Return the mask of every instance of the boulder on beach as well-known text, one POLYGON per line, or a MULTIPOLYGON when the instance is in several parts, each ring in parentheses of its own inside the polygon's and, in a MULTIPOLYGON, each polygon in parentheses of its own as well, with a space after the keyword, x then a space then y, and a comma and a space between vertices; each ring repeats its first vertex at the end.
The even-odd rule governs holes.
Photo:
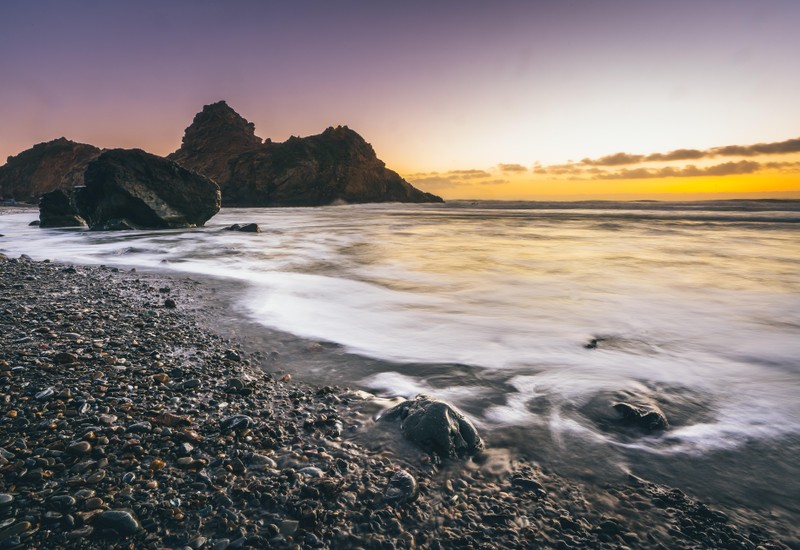
POLYGON ((181 228, 201 226, 219 211, 221 200, 219 187, 210 179, 186 169, 174 162, 138 149, 116 149, 107 151, 90 163, 84 176, 85 186, 76 190, 75 204, 79 213, 88 223, 91 229, 152 228, 152 229, 181 228))
POLYGON ((382 421, 401 421, 400 427, 404 437, 426 451, 443 459, 452 458, 462 458, 473 455, 485 446, 471 421, 461 412, 445 402, 426 395, 418 395, 415 399, 404 401, 383 414, 382 421))
POLYGON ((71 190, 58 189, 42 195, 39 202, 40 218, 39 226, 43 228, 70 227, 78 227, 87 225, 85 221, 78 212, 74 202, 75 193, 71 190))

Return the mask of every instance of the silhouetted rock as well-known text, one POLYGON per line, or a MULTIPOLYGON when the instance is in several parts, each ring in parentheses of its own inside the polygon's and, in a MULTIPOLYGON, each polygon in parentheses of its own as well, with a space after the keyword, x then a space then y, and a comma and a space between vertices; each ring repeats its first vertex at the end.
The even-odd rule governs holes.
POLYGON ((664 431, 669 428, 669 424, 665 415, 658 407, 652 404, 643 404, 641 403, 633 404, 625 402, 612 403, 612 407, 620 414, 622 422, 646 432, 664 431))
POLYGON ((21 202, 36 202, 42 194, 59 189, 69 189, 83 184, 83 175, 88 163, 101 153, 100 149, 91 145, 77 143, 62 137, 52 141, 38 144, 27 150, 8 158, 7 163, 0 167, 0 197, 8 199, 13 198, 21 202))
POLYGON ((158 228, 177 228, 201 226, 220 209, 220 192, 218 186, 206 177, 190 171, 169 160, 135 149, 129 150, 115 149, 105 152, 89 164, 84 177, 86 186, 78 190, 75 202, 78 211, 92 229, 158 228))
POLYGON ((485 446, 472 423, 459 411, 447 403, 425 395, 419 395, 414 399, 403 402, 389 410, 381 419, 388 421, 400 420, 403 435, 422 449, 443 458, 461 458, 474 454, 485 446))
POLYGON ((360 135, 346 127, 329 128, 321 134, 303 138, 293 137, 283 143, 263 142, 254 133, 254 127, 222 101, 205 107, 186 131, 181 148, 168 157, 215 180, 221 187, 223 204, 227 206, 310 206, 349 203, 384 202, 443 202, 440 197, 416 189, 378 159, 372 147, 360 135))
POLYGON ((85 221, 78 212, 74 202, 74 190, 70 190, 58 189, 42 195, 39 202, 40 217, 39 226, 43 228, 66 227, 77 227, 86 225, 85 221))
POLYGON ((249 223, 242 225, 238 224, 234 224, 223 229, 230 231, 258 233, 262 231, 259 225, 255 223, 249 223))
POLYGON ((223 190, 230 178, 229 162, 243 153, 258 148, 263 141, 255 134, 255 125, 247 121, 227 105, 224 100, 213 104, 204 106, 203 110, 195 116, 193 122, 185 131, 180 149, 169 155, 168 158, 215 181, 223 190))

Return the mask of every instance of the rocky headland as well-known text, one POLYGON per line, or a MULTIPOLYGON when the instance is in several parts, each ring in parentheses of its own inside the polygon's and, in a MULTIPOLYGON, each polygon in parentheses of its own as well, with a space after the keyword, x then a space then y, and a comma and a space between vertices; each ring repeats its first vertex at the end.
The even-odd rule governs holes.
POLYGON ((77 143, 62 137, 51 141, 35 145, 31 148, 7 159, 6 164, 0 166, 0 198, 13 199, 19 202, 36 203, 42 194, 59 189, 67 190, 84 184, 84 173, 89 162, 98 156, 103 151, 92 145, 77 143))
MULTIPOLYGON (((186 130, 180 149, 167 156, 168 160, 211 180, 222 190, 222 205, 248 207, 275 206, 316 206, 345 203, 390 202, 443 202, 440 197, 416 189, 380 160, 371 146, 359 134, 345 126, 330 127, 321 134, 303 138, 293 137, 280 144, 256 136, 254 124, 246 120, 224 102, 224 100, 204 107, 186 130)), ((0 198, 36 203, 43 194, 62 190, 69 196, 73 188, 84 186, 89 165, 104 152, 99 148, 62 139, 39 144, 9 159, 0 169, 0 198)), ((63 218, 69 227, 71 214, 63 215, 64 199, 57 194, 45 202, 58 208, 48 221, 51 228, 63 218)), ((137 170, 134 164, 128 170, 137 170)))
POLYGON ((679 491, 638 478, 598 485, 562 478, 543 465, 517 460, 493 444, 492 433, 477 434, 468 419, 432 396, 401 403, 379 421, 374 420, 381 403, 368 394, 339 387, 313 387, 291 379, 290 359, 267 347, 251 349, 212 330, 226 305, 214 303, 216 281, 171 278, 115 268, 62 265, 20 257, 0 262, 0 548, 443 548, 705 548, 772 549, 798 545, 790 528, 776 532, 769 525, 719 511, 679 491), (374 433, 405 434, 390 445, 374 433))
POLYGON ((243 118, 224 102, 220 102, 205 106, 186 130, 181 148, 167 157, 189 168, 210 177, 220 185, 224 206, 315 206, 342 203, 392 202, 442 202, 441 198, 415 188, 379 160, 373 148, 359 134, 345 126, 330 127, 321 134, 302 138, 294 136, 281 144, 255 137, 255 126, 243 118))

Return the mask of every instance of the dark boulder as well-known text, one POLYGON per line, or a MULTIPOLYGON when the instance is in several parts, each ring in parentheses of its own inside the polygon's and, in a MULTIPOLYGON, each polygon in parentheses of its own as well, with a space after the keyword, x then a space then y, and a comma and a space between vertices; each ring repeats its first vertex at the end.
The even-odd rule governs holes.
POLYGON ((258 233, 262 232, 261 228, 255 223, 249 223, 242 225, 238 224, 234 224, 223 229, 230 231, 258 233))
POLYGON ((93 229, 148 228, 152 229, 181 228, 201 226, 219 211, 221 198, 219 188, 214 182, 205 177, 190 171, 169 160, 135 149, 129 150, 115 149, 107 151, 90 163, 84 176, 85 187, 78 189, 75 201, 78 211, 93 229))
POLYGON ((452 458, 462 458, 472 455, 484 447, 483 442, 472 423, 459 411, 447 403, 425 395, 419 395, 414 399, 405 401, 389 410, 381 419, 388 421, 401 421, 401 431, 406 438, 424 450, 443 459, 452 458))
POLYGON ((70 190, 57 189, 42 195, 39 202, 40 218, 39 226, 43 228, 66 227, 78 227, 87 225, 85 221, 79 214, 74 203, 74 193, 70 190))
POLYGON ((665 415, 660 408, 652 404, 645 404, 641 403, 633 404, 626 402, 616 402, 611 404, 620 416, 620 421, 624 424, 636 428, 645 432, 655 432, 667 430, 669 428, 669 424, 665 415))
POLYGON ((0 196, 9 199, 14 198, 18 202, 35 202, 41 195, 57 189, 69 189, 83 184, 83 177, 87 164, 101 153, 100 149, 91 145, 74 142, 62 137, 48 142, 37 144, 15 156, 9 157, 6 164, 0 167, 0 196))

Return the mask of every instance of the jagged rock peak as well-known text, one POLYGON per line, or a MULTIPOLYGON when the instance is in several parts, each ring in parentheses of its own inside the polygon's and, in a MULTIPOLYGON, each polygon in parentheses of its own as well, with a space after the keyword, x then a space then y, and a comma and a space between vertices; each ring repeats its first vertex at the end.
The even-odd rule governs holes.
POLYGON ((255 124, 248 121, 240 115, 223 100, 203 106, 203 110, 195 116, 192 123, 186 130, 182 142, 181 149, 207 145, 211 143, 230 143, 233 139, 235 146, 256 147, 262 143, 261 138, 255 135, 255 124))

